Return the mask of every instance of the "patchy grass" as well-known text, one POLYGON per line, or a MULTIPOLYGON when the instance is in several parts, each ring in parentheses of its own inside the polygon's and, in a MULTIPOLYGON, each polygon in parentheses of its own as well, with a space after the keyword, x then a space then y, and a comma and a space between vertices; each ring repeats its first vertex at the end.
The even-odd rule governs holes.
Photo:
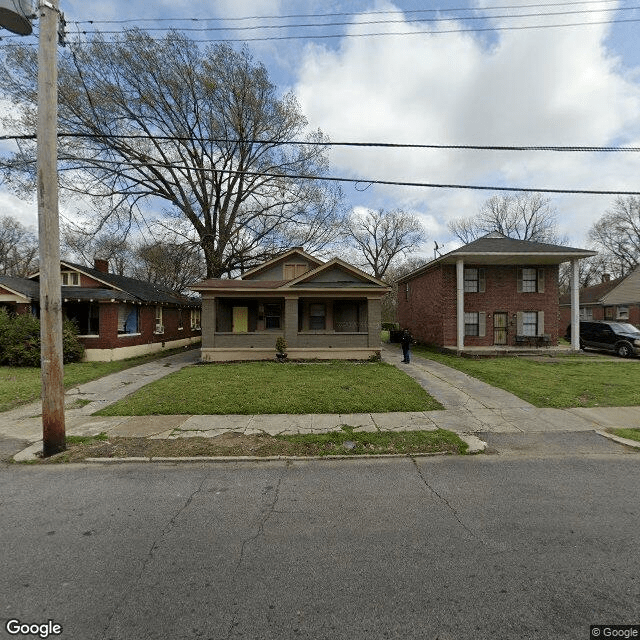
POLYGON ((393 366, 378 362, 333 362, 294 363, 258 362, 190 366, 146 386, 139 391, 95 414, 101 416, 180 414, 187 415, 252 414, 359 413, 401 411, 419 411, 441 409, 441 405, 424 391, 417 382, 393 366))
POLYGON ((426 347, 418 346, 413 349, 415 354, 437 361, 464 372, 485 382, 508 391, 538 407, 553 407, 557 408, 635 406, 640 405, 640 363, 633 360, 615 360, 593 357, 560 357, 531 359, 527 357, 466 358, 440 353, 426 347))
POLYGON ((48 464, 83 461, 87 458, 168 457, 190 457, 223 456, 227 457, 250 456, 261 457, 284 456, 310 457, 380 455, 394 454, 398 455, 441 454, 461 455, 466 453, 468 445, 452 432, 444 430, 431 431, 359 432, 344 424, 341 430, 324 434, 308 434, 271 436, 267 434, 247 435, 231 432, 212 438, 192 437, 169 440, 154 440, 143 438, 106 437, 102 434, 92 438, 79 438, 79 442, 71 442, 67 438, 67 450, 38 462, 48 464))
MULTIPOLYGON (((0 368, 0 412, 9 410, 16 407, 39 399, 41 395, 41 368, 27 367, 4 367, 0 368)), ((182 351, 182 349, 175 349, 112 362, 93 362, 71 363, 64 365, 64 382, 65 388, 70 388, 98 378, 182 351)))
POLYGON ((636 428, 613 428, 608 430, 611 433, 619 437, 625 438, 630 440, 639 441, 640 443, 640 429, 636 428))

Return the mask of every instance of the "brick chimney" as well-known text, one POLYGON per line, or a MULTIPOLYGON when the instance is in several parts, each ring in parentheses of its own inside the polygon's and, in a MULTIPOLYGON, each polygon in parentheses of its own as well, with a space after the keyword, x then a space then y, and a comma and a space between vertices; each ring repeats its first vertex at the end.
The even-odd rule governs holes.
POLYGON ((108 260, 96 258, 94 258, 94 269, 103 273, 109 273, 109 267, 108 260))
POLYGON ((602 279, 602 283, 610 282, 611 279, 611 275, 608 273, 603 273, 602 276, 601 281, 602 279))

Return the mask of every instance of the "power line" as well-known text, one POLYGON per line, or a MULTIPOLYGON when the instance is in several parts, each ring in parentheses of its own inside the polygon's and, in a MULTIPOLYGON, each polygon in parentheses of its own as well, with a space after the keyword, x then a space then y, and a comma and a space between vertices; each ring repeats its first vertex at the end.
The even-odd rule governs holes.
POLYGON ((137 22, 167 22, 190 21, 208 21, 225 22, 269 19, 267 20, 298 18, 312 18, 375 15, 401 15, 426 13, 467 12, 476 11, 551 7, 612 3, 617 0, 583 0, 578 1, 547 3, 539 3, 520 5, 502 5, 478 7, 465 7, 397 10, 387 10, 352 12, 314 13, 308 13, 277 15, 201 18, 196 17, 174 18, 141 18, 114 20, 95 20, 71 21, 76 24, 123 24, 137 22))
MULTIPOLYGON (((436 17, 432 18, 409 18, 393 20, 367 20, 343 22, 307 23, 272 25, 257 25, 234 27, 184 27, 179 30, 182 32, 210 32, 233 31, 244 31, 294 29, 324 27, 373 25, 396 24, 430 23, 451 22, 456 17, 436 17)), ((469 16, 462 18, 466 21, 482 21, 492 19, 504 19, 552 17, 581 14, 607 13, 621 11, 631 11, 640 9, 640 5, 620 8, 572 10, 568 11, 539 13, 528 13, 512 15, 506 14, 487 16, 469 16)), ((122 33, 122 30, 102 30, 98 32, 90 32, 82 29, 81 34, 97 33, 109 35, 122 33)), ((162 27, 151 27, 144 30, 145 32, 168 31, 162 27)))
MULTIPOLYGON (((339 142, 323 141, 325 142, 294 140, 285 141, 265 139, 242 139, 170 136, 158 135, 149 136, 143 135, 134 135, 67 133, 61 132, 57 137, 83 138, 117 140, 146 140, 150 139, 181 142, 188 141, 237 144, 241 143, 252 144, 307 146, 383 148, 414 149, 453 150, 509 151, 583 152, 626 153, 635 153, 640 152, 640 147, 631 147, 584 145, 557 146, 553 145, 467 145, 365 142, 345 141, 339 142)), ((6 135, 0 136, 0 141, 9 140, 21 140, 36 139, 36 134, 23 134, 19 135, 6 135)))
MULTIPOLYGON (((262 178, 276 178, 320 181, 357 184, 374 185, 447 189, 498 191, 551 193, 560 194, 640 196, 640 191, 601 190, 589 189, 547 188, 498 186, 416 182, 396 181, 372 179, 360 179, 341 177, 304 174, 269 173, 263 172, 228 170, 200 167, 189 168, 194 172, 202 172, 255 177, 262 178)), ((145 163, 144 167, 184 170, 184 166, 161 163, 145 163)), ((102 160, 94 164, 116 164, 121 166, 127 162, 102 160)), ((77 168, 69 170, 81 170, 77 168)))

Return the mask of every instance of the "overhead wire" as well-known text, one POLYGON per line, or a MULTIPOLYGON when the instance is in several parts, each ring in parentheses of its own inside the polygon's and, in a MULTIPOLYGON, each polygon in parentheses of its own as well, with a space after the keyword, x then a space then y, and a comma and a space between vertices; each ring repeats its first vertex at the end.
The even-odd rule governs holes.
MULTIPOLYGON (((282 140, 260 139, 245 139, 152 135, 153 139, 158 140, 182 142, 191 141, 212 143, 235 144, 243 143, 252 144, 263 144, 283 146, 289 145, 298 146, 348 147, 381 148, 452 150, 507 151, 590 152, 601 153, 635 153, 640 152, 640 147, 581 145, 481 145, 459 144, 431 144, 343 141, 338 142, 328 141, 282 140)), ((59 132, 58 137, 105 139, 140 140, 145 140, 151 137, 146 135, 134 135, 69 133, 59 132)), ((0 141, 36 139, 36 134, 17 134, 15 135, 0 135, 0 141)))
MULTIPOLYGON (((358 184, 445 189, 521 192, 531 192, 561 194, 640 196, 640 191, 618 190, 608 189, 604 190, 586 189, 519 187, 492 185, 479 185, 444 183, 436 183, 386 180, 305 174, 265 172, 197 167, 197 171, 202 172, 263 178, 275 178, 319 181, 358 184)), ((163 169, 184 170, 184 166, 166 163, 150 162, 145 162, 143 166, 163 169)), ((131 164, 124 161, 99 160, 91 163, 92 165, 107 164, 117 164, 121 166, 131 164)), ((68 170, 82 170, 78 166, 68 170)))

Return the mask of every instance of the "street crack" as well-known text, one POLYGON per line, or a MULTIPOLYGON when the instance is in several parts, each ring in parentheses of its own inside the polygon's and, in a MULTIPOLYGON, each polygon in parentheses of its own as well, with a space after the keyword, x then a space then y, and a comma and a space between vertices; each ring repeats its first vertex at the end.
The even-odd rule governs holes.
POLYGON ((174 526, 178 518, 189 506, 195 497, 201 490, 209 474, 205 474, 196 489, 193 490, 182 505, 169 519, 167 523, 153 541, 143 560, 142 565, 136 577, 132 582, 132 586, 124 592, 111 613, 108 618, 102 633, 103 638, 105 638, 115 616, 121 608, 123 604, 128 598, 135 585, 139 583, 146 570, 149 563, 154 557, 154 553, 158 549, 160 542, 164 537, 174 526))

